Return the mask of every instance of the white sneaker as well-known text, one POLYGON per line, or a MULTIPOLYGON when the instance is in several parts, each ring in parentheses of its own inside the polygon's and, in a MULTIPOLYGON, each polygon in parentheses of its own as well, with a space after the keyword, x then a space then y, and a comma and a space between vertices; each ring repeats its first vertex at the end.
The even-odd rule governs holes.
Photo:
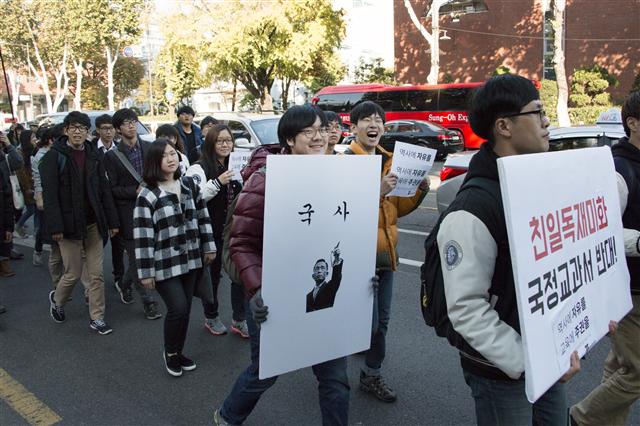
POLYGON ((34 251, 33 256, 33 265, 36 266, 40 266, 43 264, 42 259, 42 252, 38 252, 34 251))

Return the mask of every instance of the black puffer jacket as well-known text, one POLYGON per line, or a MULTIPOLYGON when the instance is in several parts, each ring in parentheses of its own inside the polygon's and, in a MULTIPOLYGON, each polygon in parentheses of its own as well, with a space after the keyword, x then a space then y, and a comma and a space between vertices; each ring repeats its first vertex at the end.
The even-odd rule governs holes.
MULTIPOLYGON (((624 228, 640 230, 640 150, 630 143, 626 137, 621 139, 619 143, 613 146, 612 151, 616 171, 622 175, 628 188, 628 196, 626 208, 622 218, 624 228)), ((636 257, 627 257, 627 263, 630 275, 631 283, 631 293, 640 295, 640 258, 636 257)))
POLYGON ((103 166, 100 161, 96 147, 90 143, 85 143, 84 147, 86 156, 84 174, 79 170, 72 158, 72 149, 67 143, 67 137, 63 136, 54 143, 52 147, 43 158, 40 167, 43 190, 44 208, 47 224, 47 234, 64 233, 64 238, 77 240, 85 238, 89 218, 94 218, 100 232, 106 243, 108 236, 108 230, 118 228, 119 223, 109 185, 103 166))

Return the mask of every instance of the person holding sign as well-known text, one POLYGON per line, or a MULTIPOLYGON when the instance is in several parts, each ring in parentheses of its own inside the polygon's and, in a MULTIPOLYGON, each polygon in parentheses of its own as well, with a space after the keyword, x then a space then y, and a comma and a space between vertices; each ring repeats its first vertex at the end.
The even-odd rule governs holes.
MULTIPOLYGON (((557 382, 533 405, 526 398, 524 376, 524 359, 511 258, 498 176, 497 159, 506 156, 545 152, 549 146, 549 120, 545 114, 538 92, 532 82, 522 77, 508 74, 491 78, 475 93, 469 113, 470 123, 474 132, 487 141, 473 158, 463 186, 455 200, 441 218, 435 229, 450 329, 446 335, 460 335, 458 348, 465 380, 473 394, 478 425, 527 424, 567 425, 567 401, 563 385, 557 382)), ((560 382, 570 379, 581 367, 576 352, 571 356, 571 367, 560 382)))
MULTIPOLYGON (((232 224, 229 247, 231 259, 239 271, 248 300, 247 309, 251 311, 247 318, 251 342, 251 364, 237 379, 233 388, 220 409, 214 412, 215 424, 242 424, 250 414, 264 392, 276 382, 277 377, 259 380, 260 324, 267 320, 268 312, 261 295, 263 231, 266 175, 266 158, 269 154, 294 155, 324 155, 326 148, 327 123, 323 112, 315 106, 293 106, 285 112, 278 125, 279 146, 264 146, 257 149, 243 172, 245 185, 237 201, 232 224)), ((348 425, 349 389, 346 357, 311 366, 318 381, 320 406, 322 414, 323 424, 348 425)))
MULTIPOLYGON (((227 125, 214 124, 207 132, 199 160, 188 169, 186 175, 192 177, 195 183, 199 185, 203 198, 206 203, 212 222, 215 245, 221 251, 210 266, 210 277, 212 289, 212 299, 208 296, 210 292, 200 292, 196 288, 196 295, 201 298, 205 317, 204 327, 213 335, 223 335, 227 333, 227 329, 218 316, 218 287, 221 279, 223 236, 223 231, 230 202, 238 195, 242 188, 238 181, 233 180, 234 172, 229 169, 229 159, 234 147, 234 139, 231 131, 227 125)), ((245 319, 243 290, 239 283, 232 283, 231 288, 232 319, 231 331, 245 338, 249 337, 245 319)))
POLYGON ((633 308, 619 323, 617 332, 611 339, 611 349, 605 363, 602 383, 579 403, 572 407, 570 413, 572 422, 579 425, 600 425, 604 424, 625 425, 631 407, 640 397, 640 241, 640 158, 640 92, 636 91, 624 103, 621 114, 626 137, 621 139, 612 149, 616 171, 622 176, 623 193, 629 194, 622 204, 622 219, 625 230, 625 243, 627 262, 631 280, 631 293, 633 308))
POLYGON ((397 186, 398 178, 391 170, 393 155, 378 145, 384 132, 385 112, 379 105, 369 100, 357 105, 350 113, 351 129, 356 138, 345 152, 346 155, 380 155, 382 159, 376 269, 379 280, 379 289, 374 301, 373 330, 370 349, 366 352, 364 365, 360 375, 360 387, 363 391, 371 393, 383 402, 392 402, 396 400, 396 393, 390 388, 381 375, 381 368, 386 352, 386 334, 390 317, 393 282, 393 273, 398 266, 397 243, 397 219, 410 213, 419 206, 429 190, 429 178, 425 176, 414 197, 404 197, 386 196, 397 186))

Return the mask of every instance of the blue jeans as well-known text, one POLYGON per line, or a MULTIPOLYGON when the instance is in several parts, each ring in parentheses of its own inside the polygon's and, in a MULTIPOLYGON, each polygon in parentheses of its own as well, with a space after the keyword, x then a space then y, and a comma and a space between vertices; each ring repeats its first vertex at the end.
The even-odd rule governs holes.
POLYGON ((35 214, 36 208, 35 204, 25 204, 25 208, 23 210, 22 214, 16 224, 16 227, 22 227, 31 216, 35 214))
POLYGON ((373 310, 373 325, 370 349, 366 352, 365 359, 365 365, 363 371, 368 375, 380 375, 380 370, 386 354, 386 337, 390 316, 390 311, 392 298, 394 273, 390 270, 378 270, 377 274, 379 278, 379 287, 374 297, 373 310))
MULTIPOLYGON (((254 408, 262 394, 276 382, 277 376, 263 380, 259 380, 259 367, 260 333, 252 317, 249 304, 245 302, 246 319, 250 336, 251 354, 251 364, 238 378, 231 392, 227 397, 220 411, 222 418, 230 424, 242 424, 254 408)), ((323 426, 334 425, 348 425, 349 394, 350 388, 348 382, 346 357, 311 366, 318 381, 319 400, 322 416, 322 422, 323 426)), ((281 423, 286 423, 286 419, 282 419, 281 423)))
POLYGON ((476 417, 478 426, 514 426, 525 425, 566 426, 568 421, 567 412, 567 400, 564 385, 558 382, 554 385, 533 404, 527 400, 524 380, 516 381, 494 380, 484 378, 464 371, 464 377, 467 384, 471 389, 475 404, 476 417))

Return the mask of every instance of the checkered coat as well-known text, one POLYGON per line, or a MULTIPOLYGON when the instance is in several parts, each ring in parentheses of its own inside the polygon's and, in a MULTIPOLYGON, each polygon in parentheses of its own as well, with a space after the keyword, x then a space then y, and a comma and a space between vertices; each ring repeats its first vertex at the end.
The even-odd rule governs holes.
POLYGON ((137 197, 134 212, 134 234, 136 263, 139 279, 153 278, 157 281, 161 281, 184 274, 194 269, 202 268, 202 254, 216 251, 211 223, 206 204, 191 177, 181 177, 181 196, 179 201, 176 194, 169 193, 160 188, 143 188, 137 197))

